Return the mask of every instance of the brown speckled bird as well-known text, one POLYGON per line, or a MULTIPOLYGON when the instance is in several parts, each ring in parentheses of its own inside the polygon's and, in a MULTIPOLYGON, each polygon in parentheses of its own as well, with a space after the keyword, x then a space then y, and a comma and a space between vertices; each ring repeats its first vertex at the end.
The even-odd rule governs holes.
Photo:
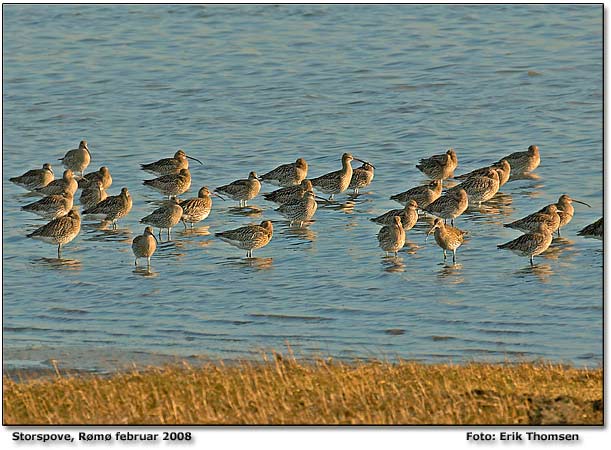
POLYGON ((240 207, 247 207, 247 201, 256 197, 261 189, 259 178, 255 171, 250 171, 248 179, 237 180, 227 185, 219 187, 215 190, 224 194, 230 198, 239 202, 240 207))
POLYGON ((271 221, 265 220, 259 225, 249 225, 235 229, 217 233, 215 233, 215 236, 228 243, 236 247, 247 250, 246 258, 252 258, 252 250, 264 247, 269 243, 273 235, 273 226, 271 221))
POLYGON ((415 187, 401 193, 391 196, 390 199, 394 200, 404 205, 408 203, 411 200, 416 201, 419 206, 419 208, 424 209, 441 196, 442 190, 442 180, 433 180, 427 184, 415 187))
POLYGON ((117 228, 117 220, 126 216, 132 210, 132 199, 131 195, 126 187, 123 187, 120 194, 116 196, 110 196, 93 207, 83 211, 84 215, 102 216, 105 221, 113 222, 112 223, 113 228, 117 228))
POLYGON ((71 170, 75 173, 80 172, 81 177, 83 177, 84 171, 88 166, 91 159, 91 155, 89 151, 87 141, 82 139, 79 144, 79 148, 71 150, 66 153, 64 157, 59 159, 63 164, 67 168, 71 170))
POLYGON ((540 155, 538 145, 530 145, 527 151, 521 152, 515 152, 503 158, 508 161, 511 167, 512 175, 522 175, 533 171, 540 165, 540 155))
POLYGON ((446 153, 438 155, 434 155, 428 158, 421 159, 419 164, 415 166, 423 173, 433 180, 445 179, 451 177, 458 164, 457 155, 454 149, 450 148, 446 153))
POLYGON ((446 250, 451 250, 453 253, 453 262, 456 262, 456 249, 461 246, 464 241, 464 232, 452 226, 445 225, 440 218, 435 219, 433 227, 427 232, 427 237, 434 231, 435 240, 437 244, 443 251, 444 261, 447 257, 446 250))
POLYGON ((19 186, 31 191, 44 187, 54 180, 54 173, 50 164, 48 163, 44 163, 41 169, 32 169, 20 176, 10 178, 9 181, 19 186))
POLYGON ((298 158, 295 163, 284 164, 262 175, 260 179, 265 182, 285 187, 298 185, 306 178, 308 170, 308 165, 305 159, 301 158, 298 158))
POLYGON ((379 232, 377 236, 378 238, 380 248, 385 251, 387 257, 388 253, 392 253, 396 256, 398 251, 405 245, 405 232, 403 228, 401 218, 396 215, 390 225, 385 225, 379 232))
POLYGON ((545 222, 537 222, 535 231, 532 231, 504 244, 496 245, 500 249, 507 249, 520 256, 529 256, 531 266, 534 265, 533 261, 533 257, 542 253, 549 248, 553 239, 553 229, 545 222))
POLYGON ((71 210, 65 215, 57 218, 27 235, 27 237, 49 243, 58 245, 58 258, 61 258, 61 250, 62 246, 70 242, 79 234, 81 226, 81 220, 77 210, 71 210))
POLYGON ((153 228, 151 226, 147 226, 144 230, 143 234, 135 237, 132 242, 132 250, 135 256, 135 264, 137 267, 138 259, 143 257, 147 259, 147 267, 150 267, 150 262, 151 256, 155 253, 157 246, 158 242, 153 232, 153 228))
POLYGON ((189 156, 182 150, 178 150, 172 158, 165 158, 152 163, 145 164, 141 164, 141 169, 151 173, 154 173, 160 175, 165 175, 178 174, 181 169, 188 169, 189 167, 188 159, 192 159, 202 165, 201 161, 193 157, 189 156))

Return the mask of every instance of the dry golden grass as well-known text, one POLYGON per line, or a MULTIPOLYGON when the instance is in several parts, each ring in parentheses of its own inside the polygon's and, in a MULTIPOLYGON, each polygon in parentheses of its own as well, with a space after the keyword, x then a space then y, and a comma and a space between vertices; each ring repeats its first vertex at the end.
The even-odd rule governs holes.
POLYGON ((347 364, 328 360, 308 363, 277 357, 259 363, 243 362, 230 365, 210 364, 202 367, 176 366, 114 375, 110 377, 88 376, 58 376, 53 379, 16 382, 4 377, 4 424, 351 424, 602 424, 602 369, 586 370, 548 364, 520 364, 516 365, 470 364, 462 366, 442 364, 431 365, 409 362, 367 362, 347 364))

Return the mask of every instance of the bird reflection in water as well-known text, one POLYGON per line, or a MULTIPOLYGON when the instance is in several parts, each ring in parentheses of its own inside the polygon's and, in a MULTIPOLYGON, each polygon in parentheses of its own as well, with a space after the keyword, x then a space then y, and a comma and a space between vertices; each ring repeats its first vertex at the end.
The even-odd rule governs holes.
POLYGON ((237 216, 250 217, 261 217, 263 211, 260 207, 253 205, 249 206, 243 207, 232 207, 227 210, 229 214, 237 216))
POLYGON ((573 259, 574 255, 574 241, 564 237, 558 237, 553 239, 551 244, 547 250, 540 255, 542 257, 551 260, 559 260, 562 255, 561 261, 564 263, 573 259))
POLYGON ((298 225, 289 226, 283 229, 279 234, 290 237, 295 237, 304 240, 312 242, 316 240, 317 236, 317 232, 310 229, 309 225, 316 221, 308 221, 304 223, 303 227, 299 227, 298 225))
POLYGON ((110 226, 111 222, 104 223, 103 221, 102 225, 98 224, 98 225, 87 224, 82 226, 82 230, 86 232, 84 236, 84 240, 89 241, 103 241, 122 242, 131 244, 131 241, 133 237, 131 229, 127 228, 118 228, 114 229, 110 226))
POLYGON ((82 266, 81 261, 75 259, 53 258, 48 258, 44 257, 31 261, 35 264, 48 267, 52 269, 69 270, 81 270, 82 266))
POLYGON ((156 277, 160 274, 159 273, 154 271, 149 267, 136 267, 132 272, 133 274, 144 277, 148 277, 152 278, 156 277))
POLYGON ((446 262, 440 263, 441 267, 437 274, 437 279, 447 282, 451 284, 462 284, 465 280, 462 271, 463 265, 459 263, 450 264, 446 262))
POLYGON ((356 203, 354 200, 348 197, 344 203, 342 203, 332 200, 327 200, 327 202, 319 201, 317 206, 327 209, 337 210, 342 211, 347 214, 351 214, 354 210, 356 203))
MULTIPOLYGON (((499 192, 491 199, 479 205, 469 205, 468 211, 475 211, 484 214, 510 216, 514 212, 514 208, 512 206, 513 199, 511 195, 499 192)), ((502 223, 500 220, 498 223, 502 223)))
POLYGON ((403 247, 400 251, 411 255, 416 254, 418 250, 422 247, 417 244, 416 243, 406 239, 405 243, 403 247))
POLYGON ((400 256, 384 256, 381 261, 385 272, 393 273, 398 272, 404 272, 406 266, 402 257, 400 256))
POLYGON ((259 270, 264 270, 273 269, 273 258, 269 257, 252 257, 244 258, 230 257, 219 264, 232 267, 241 268, 247 267, 259 270))
POLYGON ((544 283, 548 283, 551 277, 554 273, 550 265, 538 263, 531 266, 530 265, 514 272, 515 275, 520 278, 526 278, 531 275, 536 276, 540 282, 544 283))
POLYGON ((531 172, 527 173, 523 173, 514 175, 512 172, 508 181, 508 182, 515 181, 526 180, 533 181, 537 181, 541 180, 541 176, 535 173, 531 172))
POLYGON ((197 227, 184 229, 179 231, 174 231, 178 235, 182 235, 186 237, 195 236, 207 236, 211 235, 210 230, 209 232, 210 227, 208 226, 200 226, 202 227, 197 227))

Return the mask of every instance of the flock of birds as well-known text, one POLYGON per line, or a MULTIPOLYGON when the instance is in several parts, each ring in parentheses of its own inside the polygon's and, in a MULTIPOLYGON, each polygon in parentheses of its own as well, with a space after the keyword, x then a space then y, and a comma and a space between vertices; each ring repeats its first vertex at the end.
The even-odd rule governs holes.
MULTIPOLYGON (((142 170, 156 174, 157 178, 146 180, 142 183, 169 198, 165 204, 139 221, 146 225, 143 234, 133 238, 132 247, 137 267, 139 258, 147 258, 147 267, 159 243, 152 227, 159 228, 159 239, 163 229, 167 229, 167 238, 171 240, 171 229, 181 221, 186 228, 206 219, 212 209, 212 195, 225 200, 224 195, 238 202, 242 209, 259 194, 262 182, 277 185, 280 189, 264 194, 264 198, 280 205, 276 210, 288 219, 291 225, 299 223, 299 228, 312 219, 320 202, 330 203, 336 195, 352 189, 355 194, 372 183, 375 166, 346 152, 341 156, 342 169, 308 180, 308 164, 302 157, 291 163, 282 165, 259 177, 255 172, 250 172, 248 178, 238 180, 210 191, 206 186, 199 189, 198 197, 180 201, 178 197, 189 190, 191 182, 188 159, 202 162, 179 149, 173 157, 140 166, 142 170), (363 165, 353 170, 352 160, 360 161, 363 165), (328 199, 315 195, 314 190, 327 195, 328 199)), ((371 220, 383 226, 377 235, 380 247, 386 254, 398 252, 405 244, 407 231, 413 228, 422 212, 436 217, 427 235, 433 234, 446 259, 446 251, 451 251, 456 261, 456 250, 464 243, 465 232, 455 227, 454 222, 469 206, 490 200, 511 177, 533 172, 540 164, 539 148, 532 144, 527 151, 512 153, 493 164, 459 176, 453 176, 458 164, 457 152, 450 148, 446 153, 422 159, 416 167, 432 181, 389 197, 405 206, 387 212, 371 220), (462 182, 442 192, 443 180, 454 178, 462 182)), ((123 187, 119 195, 109 197, 106 191, 112 184, 110 170, 104 166, 96 172, 83 174, 92 159, 86 140, 82 140, 77 149, 68 151, 61 160, 66 169, 61 179, 56 179, 49 162, 9 181, 46 197, 21 208, 52 220, 26 236, 57 245, 60 259, 62 246, 72 241, 80 232, 81 216, 74 205, 74 198, 78 189, 82 190, 79 199, 83 215, 110 223, 116 229, 118 220, 126 216, 132 209, 132 198, 127 188, 123 187)), ((524 232, 521 236, 498 247, 529 258, 532 266, 534 256, 541 254, 550 246, 554 234, 571 221, 574 214, 573 202, 588 205, 563 193, 556 204, 551 204, 523 218, 504 225, 524 232)), ((216 237, 246 251, 246 257, 252 257, 252 251, 268 245, 273 235, 273 225, 269 219, 260 223, 216 233, 216 237)), ((577 234, 603 239, 603 218, 585 227, 577 234)))

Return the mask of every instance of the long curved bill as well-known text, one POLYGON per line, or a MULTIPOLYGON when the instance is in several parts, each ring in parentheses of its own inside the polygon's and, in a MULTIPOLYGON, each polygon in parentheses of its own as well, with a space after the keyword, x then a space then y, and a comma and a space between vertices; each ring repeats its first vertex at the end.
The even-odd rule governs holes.
POLYGON ((360 162, 364 164, 368 164, 369 165, 375 169, 375 166, 369 162, 353 156, 353 159, 360 162))
POLYGON ((226 200, 225 198, 220 195, 216 192, 213 192, 209 195, 217 197, 224 201, 226 200))
POLYGON ((202 165, 204 164, 199 160, 193 157, 186 155, 185 154, 186 158, 199 162, 197 163, 201 163, 199 164, 202 165))
POLYGON ((579 203, 589 207, 590 207, 592 206, 582 201, 577 200, 573 199, 571 200, 574 202, 579 203))
POLYGON ((322 201, 328 204, 331 203, 333 203, 328 200, 328 199, 321 197, 317 195, 315 195, 315 199, 322 201))
POLYGON ((430 234, 431 234, 436 227, 437 226, 433 226, 431 229, 430 228, 426 234, 425 240, 425 244, 426 243, 430 234))

